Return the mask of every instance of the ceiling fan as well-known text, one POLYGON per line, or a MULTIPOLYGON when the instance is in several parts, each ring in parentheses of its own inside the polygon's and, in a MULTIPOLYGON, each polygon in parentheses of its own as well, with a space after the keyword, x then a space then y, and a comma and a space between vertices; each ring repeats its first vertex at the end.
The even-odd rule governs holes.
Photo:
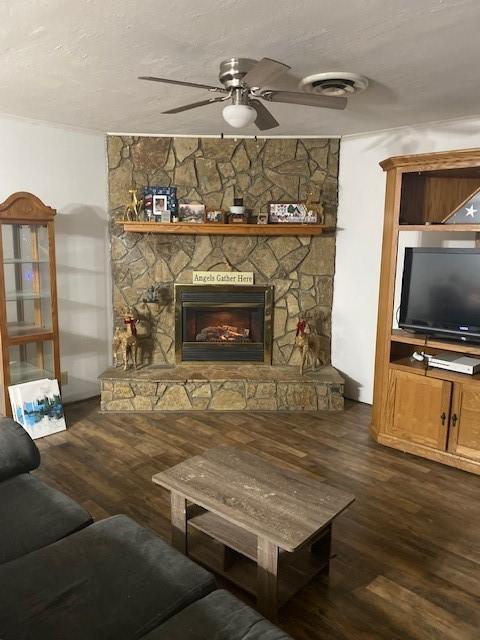
POLYGON ((222 87, 157 77, 143 76, 138 79, 184 86, 202 89, 212 93, 223 94, 164 111, 165 114, 174 114, 213 103, 231 101, 223 110, 223 117, 227 123, 236 128, 242 128, 254 123, 262 131, 278 127, 279 123, 261 101, 287 103, 342 110, 347 106, 347 99, 326 94, 322 95, 304 92, 295 92, 269 89, 269 86, 289 70, 290 66, 268 58, 263 58, 258 62, 244 58, 231 58, 221 63, 219 77, 222 87))

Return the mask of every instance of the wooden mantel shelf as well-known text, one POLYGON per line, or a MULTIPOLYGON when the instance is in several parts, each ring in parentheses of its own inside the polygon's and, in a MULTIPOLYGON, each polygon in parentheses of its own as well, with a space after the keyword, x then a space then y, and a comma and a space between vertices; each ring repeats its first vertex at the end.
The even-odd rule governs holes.
POLYGON ((136 233, 184 234, 201 235, 236 235, 240 236, 251 235, 290 236, 315 236, 327 232, 332 232, 335 228, 322 225, 292 224, 270 224, 264 225, 248 224, 186 223, 166 223, 135 221, 116 221, 126 231, 136 233))

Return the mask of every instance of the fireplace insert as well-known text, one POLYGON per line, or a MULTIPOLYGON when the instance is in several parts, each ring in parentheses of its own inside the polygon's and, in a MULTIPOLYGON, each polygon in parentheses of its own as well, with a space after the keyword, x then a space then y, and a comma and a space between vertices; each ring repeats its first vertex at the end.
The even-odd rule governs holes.
POLYGON ((271 364, 272 318, 272 288, 267 286, 193 285, 175 285, 175 353, 177 362, 246 362, 264 364, 271 364))

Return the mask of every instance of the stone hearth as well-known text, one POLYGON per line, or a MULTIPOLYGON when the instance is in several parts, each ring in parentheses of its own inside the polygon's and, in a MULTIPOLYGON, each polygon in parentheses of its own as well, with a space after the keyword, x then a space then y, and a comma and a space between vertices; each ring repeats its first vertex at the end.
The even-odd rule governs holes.
POLYGON ((136 370, 109 369, 101 375, 101 409, 107 411, 168 411, 191 410, 301 410, 315 411, 320 410, 338 411, 343 409, 343 380, 337 371, 331 366, 324 367, 315 372, 306 372, 301 378, 296 368, 285 366, 241 365, 241 367, 203 364, 183 364, 176 367, 152 366, 136 370))

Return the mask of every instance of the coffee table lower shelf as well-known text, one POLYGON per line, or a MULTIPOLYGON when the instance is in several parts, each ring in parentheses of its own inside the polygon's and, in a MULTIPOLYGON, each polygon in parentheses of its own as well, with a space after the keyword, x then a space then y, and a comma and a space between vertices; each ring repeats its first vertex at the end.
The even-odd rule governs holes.
MULTIPOLYGON (((258 573, 257 560, 257 536, 225 520, 213 513, 193 505, 189 508, 187 552, 190 557, 209 569, 251 594, 257 596, 258 573)), ((328 573, 330 557, 331 533, 331 526, 329 525, 319 533, 313 542, 291 553, 280 549, 278 563, 278 580, 277 584, 278 608, 284 604, 316 575, 322 572, 328 573)))

